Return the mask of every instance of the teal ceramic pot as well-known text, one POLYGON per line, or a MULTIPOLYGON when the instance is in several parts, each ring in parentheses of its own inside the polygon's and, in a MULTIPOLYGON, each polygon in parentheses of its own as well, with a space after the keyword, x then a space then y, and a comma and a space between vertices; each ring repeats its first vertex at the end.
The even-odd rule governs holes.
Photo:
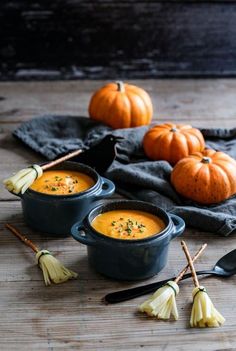
POLYGON ((185 228, 185 223, 181 218, 173 214, 168 213, 158 207, 148 203, 140 201, 123 200, 119 201, 114 201, 98 206, 90 211, 84 220, 76 222, 71 229, 71 233, 74 239, 87 246, 89 262, 94 269, 100 273, 112 278, 123 280, 136 280, 145 279, 153 276, 160 272, 165 266, 167 262, 169 245, 171 240, 182 234, 185 228), (115 239, 104 235, 96 231, 91 225, 92 221, 96 216, 105 212, 119 209, 127 209, 138 210, 150 213, 157 216, 163 220, 166 226, 162 232, 146 238, 137 240, 129 240, 115 239))
POLYGON ((115 188, 114 184, 109 180, 100 176, 95 170, 86 165, 68 161, 60 164, 60 165, 50 168, 50 170, 60 169, 77 171, 84 173, 92 178, 95 183, 92 187, 83 192, 70 195, 53 195, 45 194, 29 189, 23 194, 19 194, 21 201, 25 221, 29 226, 38 231, 60 236, 70 235, 71 225, 78 221, 82 221, 88 212, 97 205, 96 201, 114 194, 115 188))

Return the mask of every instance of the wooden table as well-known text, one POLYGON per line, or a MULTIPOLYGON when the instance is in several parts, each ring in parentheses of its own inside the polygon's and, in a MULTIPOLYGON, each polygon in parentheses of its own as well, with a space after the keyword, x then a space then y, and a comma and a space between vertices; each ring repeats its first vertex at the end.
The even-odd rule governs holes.
MULTIPOLYGON (((188 328, 191 306, 192 281, 182 282, 178 302, 180 318, 177 322, 164 322, 151 319, 137 313, 137 305, 145 299, 145 296, 121 304, 105 306, 100 300, 107 292, 135 286, 141 283, 120 282, 107 279, 93 271, 88 265, 85 247, 75 242, 72 238, 54 239, 33 231, 25 226, 22 216, 20 201, 1 187, 0 194, 0 350, 96 350, 197 350, 236 350, 236 295, 235 290, 236 276, 227 280, 216 278, 200 279, 208 288, 209 294, 218 309, 226 318, 226 324, 221 328, 200 330, 188 328), (42 273, 35 264, 33 254, 3 227, 6 221, 14 224, 41 247, 49 249, 68 266, 79 272, 79 279, 56 286, 45 287, 42 278, 42 273)), ((20 123, 38 115, 49 113, 80 115, 87 115, 88 102, 92 92, 104 82, 98 81, 79 81, 75 82, 56 82, 0 83, 0 176, 1 180, 16 170, 20 169, 25 165, 40 161, 39 157, 14 139, 10 134, 20 123)), ((235 102, 236 80, 148 80, 133 82, 146 88, 153 98, 155 110, 155 119, 161 122, 167 121, 190 122, 196 126, 207 126, 228 127, 235 126, 235 102)), ((234 234, 226 238, 211 234, 187 229, 183 236, 189 245, 191 252, 195 252, 203 242, 207 242, 209 246, 196 265, 198 269, 211 268, 219 257, 236 247, 234 234)), ((168 264, 158 277, 148 280, 150 282, 172 276, 178 272, 185 264, 185 258, 180 247, 180 238, 171 242, 168 264)))

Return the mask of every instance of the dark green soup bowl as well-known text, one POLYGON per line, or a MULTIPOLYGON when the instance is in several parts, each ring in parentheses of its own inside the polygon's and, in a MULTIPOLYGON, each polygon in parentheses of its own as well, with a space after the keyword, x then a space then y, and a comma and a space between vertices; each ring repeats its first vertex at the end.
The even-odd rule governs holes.
POLYGON ((172 239, 182 234, 185 228, 185 223, 181 218, 173 214, 168 213, 158 207, 142 201, 120 200, 107 203, 96 207, 90 211, 83 221, 79 221, 74 224, 71 230, 73 238, 83 244, 87 245, 88 257, 89 262, 94 269, 100 273, 109 277, 122 280, 136 280, 145 279, 153 276, 160 272, 165 266, 167 262, 169 244, 172 239), (127 240, 112 238, 98 232, 93 228, 91 224, 94 218, 100 214, 108 211, 126 209, 143 211, 155 215, 164 221, 165 227, 163 231, 143 239, 127 240))
POLYGON ((86 165, 70 161, 66 161, 54 167, 50 168, 50 170, 69 170, 81 172, 91 177, 94 181, 94 185, 88 189, 82 192, 66 195, 54 195, 37 192, 29 188, 24 194, 17 194, 20 196, 22 205, 23 213, 25 221, 29 226, 36 230, 57 236, 65 236, 70 235, 71 226, 77 221, 82 221, 88 212, 97 205, 96 201, 113 194, 115 189, 113 182, 101 176, 94 170, 90 167, 86 165))

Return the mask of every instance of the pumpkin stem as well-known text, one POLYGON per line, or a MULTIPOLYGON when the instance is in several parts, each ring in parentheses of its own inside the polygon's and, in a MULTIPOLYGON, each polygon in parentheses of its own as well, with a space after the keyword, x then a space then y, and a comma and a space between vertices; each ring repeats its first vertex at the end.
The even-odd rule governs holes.
POLYGON ((121 81, 116 81, 117 86, 117 90, 120 92, 124 92, 125 90, 124 83, 121 81))
POLYGON ((211 162, 211 158, 209 157, 203 157, 201 161, 203 163, 210 163, 211 162))
POLYGON ((169 130, 172 132, 177 132, 177 128, 174 127, 169 130))

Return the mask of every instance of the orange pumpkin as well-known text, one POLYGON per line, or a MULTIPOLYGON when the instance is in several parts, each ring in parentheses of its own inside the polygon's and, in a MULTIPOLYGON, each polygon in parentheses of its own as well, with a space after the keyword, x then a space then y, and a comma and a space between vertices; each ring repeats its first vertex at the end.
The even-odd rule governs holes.
POLYGON ((128 84, 124 84, 123 82, 117 82, 115 83, 109 83, 95 92, 90 101, 89 108, 89 114, 91 118, 108 125, 115 129, 120 128, 124 128, 135 127, 149 124, 152 118, 153 110, 151 99, 146 91, 136 86, 128 84))
POLYGON ((173 165, 183 158, 194 152, 198 152, 204 150, 205 144, 203 136, 199 130, 188 125, 178 125, 171 123, 164 123, 166 124, 157 125, 152 128, 148 130, 144 137, 143 142, 144 151, 149 158, 155 160, 165 160, 173 165))
POLYGON ((206 149, 201 153, 195 153, 179 161, 175 166, 171 174, 171 184, 175 187, 176 191, 185 197, 202 204, 211 204, 220 202, 230 197, 236 193, 236 161, 227 154, 210 149, 206 149))

